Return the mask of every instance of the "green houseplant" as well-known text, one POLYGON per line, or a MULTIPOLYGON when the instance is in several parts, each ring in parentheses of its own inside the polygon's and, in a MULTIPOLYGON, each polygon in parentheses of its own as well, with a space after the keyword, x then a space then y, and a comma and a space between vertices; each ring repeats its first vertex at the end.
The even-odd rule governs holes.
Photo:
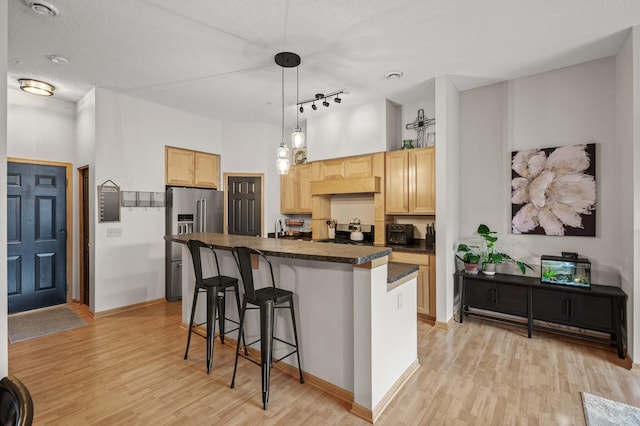
POLYGON ((526 267, 532 270, 531 266, 525 263, 514 259, 506 253, 495 251, 495 244, 498 239, 496 231, 491 231, 488 225, 480 224, 476 232, 481 236, 482 244, 481 250, 482 270, 484 274, 491 275, 495 274, 495 265, 507 261, 514 262, 519 268, 523 275, 526 273, 526 267))
POLYGON ((462 243, 458 245, 457 250, 456 258, 463 262, 465 267, 465 272, 472 274, 478 274, 478 264, 481 258, 481 257, 478 251, 479 250, 479 246, 472 246, 462 243))

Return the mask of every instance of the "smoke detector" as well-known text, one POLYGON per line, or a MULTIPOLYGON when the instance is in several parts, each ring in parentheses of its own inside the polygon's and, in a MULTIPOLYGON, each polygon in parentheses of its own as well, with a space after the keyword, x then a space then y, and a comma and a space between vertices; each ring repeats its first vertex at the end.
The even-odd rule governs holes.
POLYGON ((32 11, 40 15, 52 17, 59 15, 59 11, 57 7, 51 3, 45 0, 25 0, 26 5, 30 7, 32 11))
POLYGON ((51 55, 48 57, 51 62, 61 65, 64 65, 68 63, 69 62, 67 58, 63 56, 59 55, 51 55))
POLYGON ((394 79, 398 79, 402 77, 403 76, 403 72, 401 71, 391 71, 385 74, 385 78, 389 80, 394 79))

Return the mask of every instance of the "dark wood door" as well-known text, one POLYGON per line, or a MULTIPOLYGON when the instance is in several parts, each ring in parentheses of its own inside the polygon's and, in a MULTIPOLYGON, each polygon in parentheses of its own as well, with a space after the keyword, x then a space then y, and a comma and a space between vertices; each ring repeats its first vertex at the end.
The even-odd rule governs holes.
POLYGON ((232 234, 258 236, 262 234, 261 223, 262 222, 261 213, 262 196, 261 191, 261 177, 251 176, 234 176, 228 178, 227 186, 228 190, 228 233, 232 234))
POLYGON ((80 243, 82 244, 81 253, 81 260, 82 264, 80 276, 81 281, 80 286, 82 290, 82 303, 86 305, 90 305, 90 281, 89 277, 90 265, 89 234, 89 168, 85 167, 80 170, 81 184, 80 195, 80 215, 79 219, 80 225, 80 243))
POLYGON ((8 162, 7 179, 7 209, 8 313, 14 313, 59 304, 66 303, 66 171, 65 167, 8 162))

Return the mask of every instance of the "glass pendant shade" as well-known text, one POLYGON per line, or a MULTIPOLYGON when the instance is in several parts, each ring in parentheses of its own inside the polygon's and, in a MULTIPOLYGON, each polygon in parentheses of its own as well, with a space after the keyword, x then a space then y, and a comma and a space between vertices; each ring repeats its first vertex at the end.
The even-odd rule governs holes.
POLYGON ((290 151, 287 145, 282 142, 277 150, 277 155, 276 166, 278 174, 288 174, 290 165, 289 154, 290 151))
POLYGON ((305 135, 298 126, 291 134, 291 137, 292 147, 298 149, 298 148, 302 148, 304 145, 305 139, 305 135))

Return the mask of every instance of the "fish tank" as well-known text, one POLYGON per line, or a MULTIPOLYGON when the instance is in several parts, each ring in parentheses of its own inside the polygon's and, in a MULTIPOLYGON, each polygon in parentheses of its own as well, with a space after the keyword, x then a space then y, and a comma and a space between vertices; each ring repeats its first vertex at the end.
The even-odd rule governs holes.
POLYGON ((545 283, 583 287, 589 288, 591 284, 591 264, 589 260, 585 258, 577 258, 543 255, 541 258, 541 281, 545 283))

